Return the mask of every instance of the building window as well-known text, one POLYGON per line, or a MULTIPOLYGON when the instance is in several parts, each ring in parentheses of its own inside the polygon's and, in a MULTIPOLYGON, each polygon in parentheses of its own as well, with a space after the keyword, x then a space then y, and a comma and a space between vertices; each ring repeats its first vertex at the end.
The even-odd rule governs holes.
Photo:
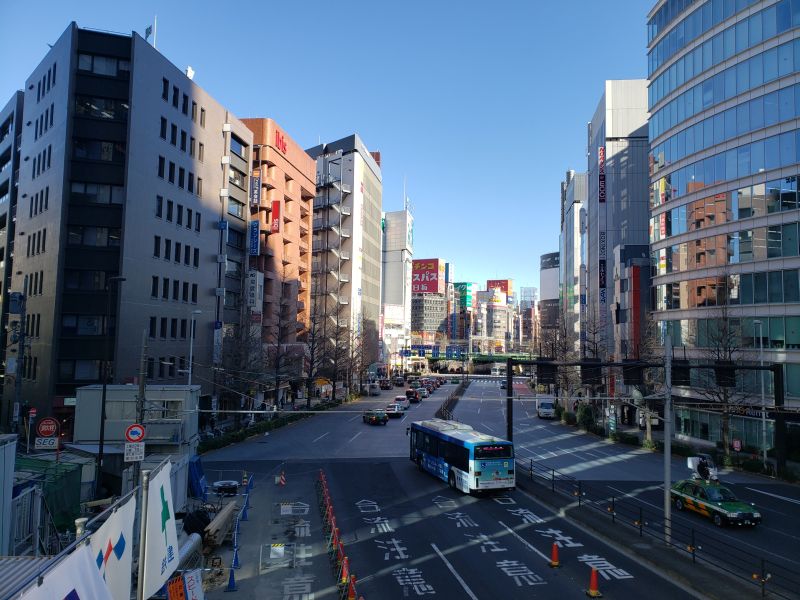
POLYGON ((187 141, 187 135, 186 131, 182 130, 181 129, 180 140, 180 147, 181 151, 185 152, 186 151, 187 141))
POLYGON ((176 318, 172 318, 170 324, 170 336, 172 339, 176 339, 178 335, 178 319, 176 318))
POLYGON ((181 167, 180 169, 179 167, 178 180, 178 187, 182 189, 183 189, 185 184, 185 169, 181 167))
POLYGON ((228 200, 227 213, 231 215, 239 218, 244 219, 245 211, 245 205, 229 197, 228 200))
POLYGON ((151 316, 149 319, 149 338, 155 338, 157 333, 157 317, 151 316))
POLYGON ((163 340, 167 337, 167 333, 168 321, 166 317, 162 317, 160 320, 160 336, 163 340))
POLYGON ((182 301, 184 302, 188 302, 189 300, 189 283, 187 282, 183 282, 182 293, 182 301))
POLYGON ((160 136, 161 138, 166 140, 167 128, 167 119, 163 117, 161 117, 160 122, 160 136))
POLYGON ((177 215, 176 224, 180 226, 184 225, 183 224, 183 205, 179 204, 177 206, 177 215))
POLYGON ((203 182, 202 178, 198 177, 197 180, 197 188, 196 193, 198 197, 202 197, 203 191, 203 182))
POLYGON ((169 223, 173 221, 173 212, 174 204, 172 200, 167 200, 167 215, 166 219, 169 223))
POLYGON ((204 145, 201 141, 201 143, 199 143, 198 152, 198 158, 202 163, 204 160, 204 145))
POLYGON ((179 300, 180 292, 180 282, 177 280, 173 280, 172 283, 172 298, 175 302, 179 300))
POLYGON ((194 248, 193 253, 193 264, 195 268, 199 268, 199 248, 194 248))
POLYGON ((174 259, 176 263, 180 263, 181 259, 181 243, 177 241, 175 243, 175 255, 174 259))
POLYGON ((239 294, 228 290, 225 290, 224 305, 227 308, 238 308, 239 304, 239 294))
POLYGON ((180 338, 182 339, 186 339, 187 335, 187 319, 181 319, 180 324, 180 338))
POLYGON ((147 360, 147 378, 149 379, 153 379, 154 377, 155 359, 152 357, 148 357, 147 360))
POLYGON ((231 151, 238 156, 246 161, 245 144, 239 139, 234 135, 231 136, 230 147, 231 151))
POLYGON ((201 127, 205 127, 206 116, 206 112, 204 108, 201 108, 200 113, 200 123, 201 127))
POLYGON ((179 91, 178 87, 174 86, 173 87, 173 92, 172 101, 173 107, 178 108, 179 104, 179 91))
POLYGON ((163 216, 163 208, 164 200, 162 196, 157 196, 156 203, 156 217, 158 218, 162 218, 163 216))
POLYGON ((161 237, 159 236, 154 236, 154 243, 153 256, 157 258, 160 258, 161 250, 161 237))
POLYGON ((161 156, 159 156, 158 161, 158 177, 159 177, 163 179, 164 178, 165 168, 165 157, 161 156))
MULTIPOLYGON (((73 158, 77 159, 92 160, 107 162, 118 163, 124 162, 126 152, 124 143, 118 142, 100 140, 80 139, 73 139, 73 158)), ((49 161, 50 152, 48 152, 48 157, 44 157, 49 161)))
POLYGON ((190 254, 191 254, 189 245, 185 245, 184 256, 184 264, 189 267, 191 258, 190 254))
POLYGON ((158 378, 160 379, 164 379, 165 377, 165 366, 166 358, 164 357, 159 357, 158 368, 158 378))
POLYGON ((191 157, 194 157, 195 155, 196 141, 194 137, 190 137, 189 152, 191 157))
POLYGON ((152 276, 151 283, 151 297, 156 298, 158 297, 159 277, 157 276, 152 276))
POLYGON ((169 82, 166 78, 162 78, 162 99, 166 101, 167 100, 169 99, 169 82))
POLYGON ((196 122, 197 118, 197 106, 196 102, 193 101, 191 104, 191 118, 193 122, 196 122))
POLYGON ((229 167, 229 181, 238 187, 244 190, 246 187, 246 182, 245 184, 246 177, 244 173, 232 167, 229 167))
POLYGON ((162 299, 167 300, 169 299, 169 279, 167 278, 162 278, 162 299))
POLYGON ((186 227, 187 229, 191 229, 193 221, 193 210, 189 208, 187 208, 187 212, 186 227))
POLYGON ((191 291, 191 302, 196 305, 197 301, 198 285, 196 284, 192 284, 191 291))
POLYGON ((174 146, 177 144, 177 132, 178 130, 176 125, 172 124, 170 128, 170 144, 174 146))
POLYGON ((171 258, 172 244, 171 240, 167 239, 165 239, 164 246, 164 259, 170 262, 171 258))
POLYGON ((183 94, 182 97, 182 109, 181 109, 183 114, 186 115, 188 114, 188 104, 189 102, 187 94, 183 94))
POLYGON ((168 179, 169 183, 175 184, 175 170, 176 166, 174 162, 170 161, 169 164, 168 179))
POLYGON ((187 186, 187 191, 190 193, 194 193, 194 174, 191 172, 188 173, 187 186))

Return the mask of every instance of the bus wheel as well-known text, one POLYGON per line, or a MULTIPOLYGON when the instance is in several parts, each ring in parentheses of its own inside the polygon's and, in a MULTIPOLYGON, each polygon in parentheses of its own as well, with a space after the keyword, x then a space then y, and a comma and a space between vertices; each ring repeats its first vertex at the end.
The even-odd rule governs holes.
POLYGON ((423 461, 421 456, 418 456, 416 461, 417 463, 418 469, 421 473, 424 469, 423 468, 423 461))
POLYGON ((448 483, 451 489, 455 489, 456 487, 455 476, 453 471, 450 471, 448 478, 448 483))

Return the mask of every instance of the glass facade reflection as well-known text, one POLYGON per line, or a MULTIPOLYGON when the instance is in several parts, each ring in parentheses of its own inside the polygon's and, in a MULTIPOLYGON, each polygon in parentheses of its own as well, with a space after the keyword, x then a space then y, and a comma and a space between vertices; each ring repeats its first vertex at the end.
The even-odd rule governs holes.
MULTIPOLYGON (((669 0, 652 13, 648 25, 650 176, 650 236, 655 318, 662 336, 670 333, 673 344, 697 351, 712 346, 724 306, 747 360, 755 360, 760 343, 767 353, 764 360, 786 363, 786 393, 800 397, 800 202, 797 183, 800 167, 800 0, 669 0)), ((739 383, 742 389, 750 388, 750 378, 744 375, 739 383)))

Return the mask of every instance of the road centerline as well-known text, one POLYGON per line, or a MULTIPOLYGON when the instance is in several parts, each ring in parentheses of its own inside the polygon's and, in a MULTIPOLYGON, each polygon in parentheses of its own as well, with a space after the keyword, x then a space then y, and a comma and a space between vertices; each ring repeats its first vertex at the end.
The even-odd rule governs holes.
POLYGON ((478 598, 472 591, 461 576, 458 573, 453 566, 435 544, 432 543, 431 546, 436 553, 444 563, 448 569, 462 587, 469 597, 473 600, 478 600, 478 598))
POLYGON ((312 443, 315 443, 323 438, 329 434, 331 432, 325 432, 325 433, 319 436, 312 441, 312 443))

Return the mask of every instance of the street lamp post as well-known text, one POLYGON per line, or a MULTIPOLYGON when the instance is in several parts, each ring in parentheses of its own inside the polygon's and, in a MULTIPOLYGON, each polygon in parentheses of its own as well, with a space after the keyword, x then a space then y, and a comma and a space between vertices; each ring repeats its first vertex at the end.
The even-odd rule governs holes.
POLYGON ((189 358, 188 369, 187 386, 192 386, 193 359, 193 348, 195 332, 196 321, 195 316, 200 314, 203 312, 200 310, 195 310, 191 312, 190 325, 190 339, 189 358))
MULTIPOLYGON (((763 465, 766 471, 767 465, 767 436, 766 413, 764 375, 763 370, 759 372, 761 391, 761 429, 762 455, 763 465)), ((754 319, 753 324, 758 326, 759 330, 759 363, 763 368, 763 321, 754 319)))
POLYGON ((105 320, 106 335, 105 348, 105 361, 102 379, 101 406, 98 452, 96 471, 94 496, 96 500, 100 489, 100 484, 104 454, 104 440, 106 412, 107 385, 111 373, 110 364, 112 359, 110 346, 111 340, 110 324, 111 316, 111 308, 112 284, 118 284, 124 282, 126 278, 119 276, 107 278, 106 289, 107 302, 105 320))

